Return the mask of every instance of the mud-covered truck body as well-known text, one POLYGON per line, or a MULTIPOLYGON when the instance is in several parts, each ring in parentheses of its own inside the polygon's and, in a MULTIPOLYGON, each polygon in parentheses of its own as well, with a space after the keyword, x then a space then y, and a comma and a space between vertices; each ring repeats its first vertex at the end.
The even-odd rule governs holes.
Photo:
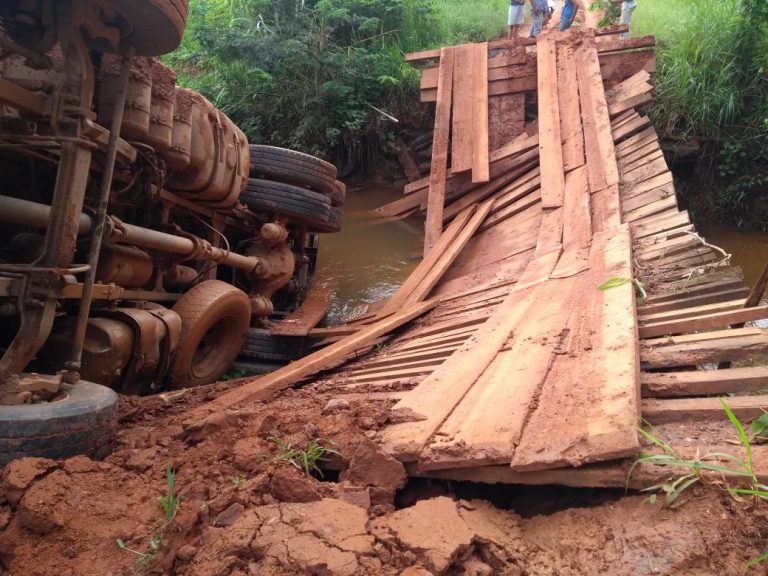
POLYGON ((0 463, 21 455, 63 456, 84 452, 97 456, 109 447, 115 418, 115 392, 139 394, 212 382, 223 375, 249 338, 265 339, 261 323, 277 309, 289 312, 298 305, 312 273, 317 233, 338 231, 344 190, 332 165, 307 155, 269 146, 251 146, 235 124, 200 94, 177 86, 174 73, 155 58, 174 49, 181 40, 187 15, 187 0, 5 0, 0 8, 0 405, 0 463))

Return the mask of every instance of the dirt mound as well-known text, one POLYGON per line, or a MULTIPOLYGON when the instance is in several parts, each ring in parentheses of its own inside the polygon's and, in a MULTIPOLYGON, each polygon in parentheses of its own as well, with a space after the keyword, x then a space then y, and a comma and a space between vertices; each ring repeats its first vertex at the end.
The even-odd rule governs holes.
MULTIPOLYGON (((712 574, 740 574, 746 560, 758 554, 765 516, 713 489, 691 494, 692 501, 674 511, 644 504, 641 497, 633 496, 531 517, 495 508, 488 501, 458 499, 447 485, 436 486, 445 496, 415 498, 413 506, 395 510, 395 493, 406 482, 402 465, 383 454, 369 438, 387 419, 391 402, 351 402, 341 410, 322 410, 333 397, 308 390, 289 391, 270 402, 214 415, 199 423, 185 422, 185 410, 220 395, 231 384, 218 384, 179 394, 122 400, 122 427, 117 451, 102 463, 80 457, 61 462, 30 458, 8 464, 0 476, 3 499, 0 508, 0 562, 6 575, 86 575, 175 574, 183 576, 306 575, 455 575, 712 574), (323 477, 305 475, 301 458, 288 459, 289 452, 313 446, 327 446, 341 455, 329 454, 323 477), (167 493, 166 466, 176 469, 175 490, 180 502, 170 521, 157 500, 167 493)), ((518 501, 541 496, 542 492, 510 486, 518 501)), ((407 485, 398 502, 409 502, 407 485)), ((551 499, 557 502, 558 488, 551 488, 551 499)))

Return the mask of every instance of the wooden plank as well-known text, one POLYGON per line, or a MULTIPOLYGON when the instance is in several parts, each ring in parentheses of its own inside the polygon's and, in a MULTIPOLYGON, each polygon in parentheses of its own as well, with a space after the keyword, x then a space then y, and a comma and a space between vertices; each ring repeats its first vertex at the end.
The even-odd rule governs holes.
POLYGON ((326 271, 319 270, 313 277, 305 299, 301 306, 295 311, 281 321, 270 328, 270 333, 277 336, 307 336, 312 329, 324 318, 328 311, 332 295, 338 282, 326 271))
POLYGON ((460 236, 465 226, 469 222, 473 212, 473 208, 468 208, 455 218, 438 241, 434 249, 422 260, 396 292, 378 312, 380 318, 398 311, 418 288, 420 284, 433 268, 439 265, 443 268, 451 262, 440 264, 445 252, 460 236))
POLYGON ((742 396, 722 398, 663 399, 664 400, 647 399, 642 401, 642 412, 645 419, 655 425, 674 422, 685 422, 707 420, 725 420, 727 416, 722 405, 723 400, 741 421, 757 418, 768 411, 768 395, 756 396, 742 396))
POLYGON ((560 116, 559 108, 556 43, 550 35, 541 35, 537 42, 538 78, 539 142, 539 151, 541 174, 542 206, 546 209, 562 207, 565 186, 560 116))
POLYGON ((738 286, 732 289, 711 293, 676 298, 670 300, 648 303, 640 306, 638 310, 639 314, 662 312, 672 310, 718 302, 745 297, 747 296, 749 291, 746 286, 738 286))
POLYGON ((615 143, 619 143, 623 140, 644 130, 650 123, 650 119, 646 116, 639 116, 639 117, 618 128, 613 129, 612 134, 615 143))
POLYGON ((430 310, 436 306, 436 301, 419 303, 404 309, 400 312, 363 328, 356 333, 332 344, 284 367, 254 380, 188 412, 188 422, 199 425, 207 415, 219 413, 234 406, 262 400, 276 392, 292 386, 304 378, 325 369, 354 352, 368 346, 379 337, 389 333, 430 310))
MULTIPOLYGON (((537 86, 536 75, 528 75, 526 76, 506 79, 494 80, 490 81, 488 85, 488 97, 518 94, 522 94, 528 92, 535 91, 537 86)), ((428 88, 421 91, 419 100, 423 103, 435 102, 437 98, 437 92, 436 88, 428 88)))
POLYGON ((623 213, 622 220, 625 222, 632 223, 665 211, 669 209, 677 209, 677 198, 674 196, 669 196, 633 210, 623 213))
POLYGON ((593 193, 619 183, 619 175, 610 120, 594 40, 586 40, 576 52, 576 61, 582 118, 584 126, 586 159, 588 168, 590 187, 593 193))
POLYGON ((585 163, 584 149, 584 138, 581 120, 578 83, 576 69, 573 63, 573 47, 567 44, 558 44, 557 49, 557 55, 558 103, 559 107, 564 171, 569 172, 585 163))
POLYGON ((677 227, 690 224, 690 219, 687 211, 681 211, 671 215, 666 215, 644 219, 632 223, 630 227, 634 239, 637 240, 649 237, 677 227))
POLYGON ((759 335, 763 334, 763 330, 756 328, 743 328, 737 328, 676 335, 667 335, 662 337, 643 340, 643 344, 649 346, 660 346, 684 343, 701 342, 712 340, 719 340, 738 337, 759 335))
POLYGON ((703 315, 676 320, 664 321, 642 325, 639 330, 640 338, 646 338, 698 330, 712 329, 762 319, 768 317, 768 306, 757 306, 737 310, 703 315))
POLYGON ((685 372, 653 373, 641 373, 642 392, 644 397, 657 398, 669 398, 702 395, 727 394, 742 392, 754 393, 768 390, 768 367, 762 366, 734 368, 715 370, 700 370, 685 372))
POLYGON ((451 143, 452 141, 451 172, 456 173, 472 169, 473 134, 474 118, 474 103, 472 99, 474 83, 474 72, 473 49, 471 43, 455 47, 455 56, 453 82, 453 89, 454 97, 451 143))
POLYGON ((628 212, 647 205, 655 201, 664 199, 674 195, 675 193, 673 185, 665 185, 654 189, 634 196, 630 198, 622 199, 621 206, 622 212, 628 212))
POLYGON ((445 201, 445 189, 452 97, 453 62, 454 52, 451 47, 441 50, 441 58, 440 75, 438 89, 438 100, 435 118, 432 159, 426 221, 425 226, 424 254, 425 258, 433 248, 442 233, 443 223, 443 213, 445 201))
POLYGON ((401 137, 398 136, 395 141, 395 146, 399 161, 404 171, 407 181, 412 182, 421 179, 421 173, 416 162, 413 157, 410 150, 401 137))
POLYGON ((643 92, 650 81, 650 75, 646 70, 642 70, 629 78, 607 90, 606 91, 606 100, 609 106, 626 99, 634 97, 643 92))
POLYGON ((463 346, 416 388, 408 393, 393 409, 411 411, 424 415, 424 419, 391 426, 382 432, 383 443, 386 449, 402 460, 409 461, 418 459, 420 453, 433 434, 451 413, 455 407, 491 363, 506 342, 510 334, 519 324, 525 324, 525 319, 535 300, 534 288, 549 275, 556 262, 557 254, 551 253, 530 262, 520 281, 500 305, 494 309, 493 314, 463 346))
POLYGON ((641 342, 640 347, 641 365, 644 370, 660 368, 668 368, 680 366, 692 366, 704 364, 745 359, 757 354, 764 354, 768 349, 768 336, 763 334, 716 340, 707 340, 661 346, 647 346, 641 342))
POLYGON ((586 167, 582 166, 566 174, 566 182, 563 212, 563 245, 564 251, 550 278, 563 278, 581 272, 589 267, 589 257, 592 238, 592 226, 590 206, 590 192, 587 177, 586 167))
POLYGON ((472 183, 483 183, 489 180, 489 153, 488 82, 488 46, 487 41, 473 45, 474 77, 474 106, 473 119, 474 123, 473 146, 472 183))
POLYGON ((674 310, 651 313, 644 312, 637 317, 641 324, 648 324, 665 321, 680 319, 708 314, 737 310, 744 307, 745 299, 736 299, 738 300, 724 301, 674 310))
POLYGON ((531 300, 514 328, 504 334, 506 343, 440 427, 438 433, 420 456, 420 467, 424 469, 432 468, 465 467, 497 463, 509 463, 515 446, 518 442, 534 399, 548 373, 553 358, 563 339, 563 328, 571 310, 575 292, 579 285, 578 276, 564 279, 552 280, 531 289, 531 300))
POLYGON ((528 415, 522 436, 515 448, 511 464, 514 470, 536 470, 566 466, 574 466, 633 455, 639 448, 636 426, 639 416, 639 357, 636 334, 637 330, 634 307, 635 295, 631 283, 610 290, 600 291, 595 288, 608 277, 632 277, 631 242, 628 227, 624 226, 619 232, 607 231, 594 238, 590 261, 590 267, 572 304, 574 309, 567 324, 567 336, 557 349, 557 353, 541 389, 537 394, 534 411, 528 415))
POLYGON ((762 298, 768 284, 768 264, 766 264, 745 302, 745 307, 754 306, 758 305, 762 298))

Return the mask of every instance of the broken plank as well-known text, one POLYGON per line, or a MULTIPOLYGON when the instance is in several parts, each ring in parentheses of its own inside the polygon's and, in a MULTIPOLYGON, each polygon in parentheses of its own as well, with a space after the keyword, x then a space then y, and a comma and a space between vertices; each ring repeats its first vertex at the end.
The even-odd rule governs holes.
POLYGON ((539 153, 541 172, 542 205, 544 209, 562 207, 565 186, 558 90, 557 61, 557 51, 554 39, 547 35, 541 35, 537 42, 538 78, 539 142, 539 153))
POLYGON ((451 47, 442 49, 438 93, 438 102, 435 117, 432 158, 429 191, 427 201, 427 212, 425 228, 424 253, 425 257, 433 248, 442 233, 443 225, 443 214, 445 199, 446 174, 451 112, 454 51, 451 47))
POLYGON ((198 425, 206 416, 217 413, 237 405, 263 400, 274 393, 294 385, 301 380, 331 366, 336 362, 343 359, 350 354, 368 346, 378 338, 393 331, 437 306, 437 301, 419 303, 404 309, 400 312, 361 329, 356 333, 332 344, 286 366, 241 386, 187 413, 188 421, 198 425))
POLYGON ((550 278, 563 278, 580 272, 588 268, 588 264, 592 234, 592 226, 590 206, 590 192, 587 177, 586 167, 582 166, 566 174, 565 195, 563 209, 563 232, 562 241, 564 251, 557 265, 552 273, 550 278))
POLYGON ((328 311, 332 295, 336 286, 336 279, 319 271, 313 277, 307 294, 301 306, 295 311, 281 321, 270 328, 270 334, 277 336, 307 336, 312 329, 324 318, 328 311))
POLYGON ((719 302, 748 296, 749 289, 745 286, 740 286, 736 283, 734 288, 717 292, 698 295, 691 295, 664 301, 657 301, 645 304, 639 307, 638 314, 654 313, 719 302))
POLYGON ((488 46, 487 41, 473 45, 474 79, 474 108, 473 115, 474 129, 472 142, 473 146, 472 183, 483 183, 489 181, 489 129, 488 106, 488 46))
POLYGON ((754 393, 768 390, 768 367, 761 366, 733 368, 714 370, 700 370, 684 372, 654 373, 641 373, 642 392, 644 397, 657 398, 668 398, 703 395, 739 393, 754 393))

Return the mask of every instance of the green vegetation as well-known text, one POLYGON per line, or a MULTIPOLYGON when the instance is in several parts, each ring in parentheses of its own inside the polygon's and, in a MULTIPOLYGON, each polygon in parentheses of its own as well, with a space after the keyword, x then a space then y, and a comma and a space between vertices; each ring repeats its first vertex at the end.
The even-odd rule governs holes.
POLYGON ((166 467, 166 486, 167 484, 166 494, 158 498, 160 504, 166 516, 166 520, 170 521, 175 515, 179 504, 179 500, 175 493, 175 481, 176 473, 169 463, 166 467))
MULTIPOLYGON (((648 487, 641 491, 653 493, 645 500, 650 503, 655 503, 659 495, 664 495, 664 506, 669 507, 673 506, 679 497, 695 484, 708 482, 723 487, 735 499, 740 500, 745 496, 750 496, 759 501, 768 501, 768 486, 760 483, 754 470, 752 458, 752 444, 762 439, 768 425, 768 413, 752 422, 753 438, 749 437, 743 424, 725 402, 721 400, 723 408, 731 424, 737 433, 740 443, 744 450, 744 458, 725 453, 710 453, 702 455, 697 452, 695 457, 691 459, 681 456, 675 449, 662 439, 653 427, 645 421, 647 430, 640 427, 639 431, 645 439, 660 450, 660 452, 640 455, 633 464, 628 473, 627 484, 637 466, 648 465, 671 467, 676 471, 687 470, 687 472, 662 483, 648 487), (741 484, 748 487, 734 487, 728 484, 727 476, 740 479, 741 484), (714 473, 714 478, 704 476, 705 472, 714 473)), ((748 561, 744 569, 745 573, 751 568, 768 560, 768 552, 748 561)))
POLYGON ((136 556, 136 565, 137 571, 141 574, 145 574, 149 573, 150 565, 160 549, 164 532, 175 516, 179 505, 179 499, 175 493, 175 483, 176 473, 169 463, 166 466, 166 493, 157 499, 164 513, 165 518, 156 530, 154 530, 149 540, 149 547, 146 553, 129 547, 122 539, 117 539, 116 542, 119 548, 136 556))
POLYGON ((331 447, 334 443, 329 440, 321 438, 311 440, 304 449, 294 447, 289 443, 284 442, 273 435, 269 435, 268 440, 277 446, 279 450, 278 454, 272 459, 276 462, 287 462, 294 466, 308 476, 314 473, 322 477, 322 470, 318 467, 318 462, 326 460, 326 456, 330 454, 340 456, 340 452, 331 447))
POLYGON ((656 35, 660 44, 656 82, 657 105, 653 111, 655 124, 663 136, 680 140, 698 140, 705 151, 700 166, 715 177, 713 188, 719 192, 715 202, 729 219, 740 225, 768 226, 768 213, 755 212, 755 200, 768 184, 768 4, 762 0, 642 0, 633 17, 634 35, 650 33, 656 35))
POLYGON ((469 0, 460 3, 449 0, 191 0, 189 22, 181 48, 165 59, 178 73, 180 84, 199 90, 236 122, 253 142, 289 147, 322 156, 349 168, 369 164, 378 154, 392 151, 396 131, 401 126, 421 126, 425 110, 418 103, 419 73, 404 62, 403 53, 459 42, 488 39, 501 33, 505 26, 506 0, 469 0), (374 108, 385 111, 401 121, 397 125, 374 108))

